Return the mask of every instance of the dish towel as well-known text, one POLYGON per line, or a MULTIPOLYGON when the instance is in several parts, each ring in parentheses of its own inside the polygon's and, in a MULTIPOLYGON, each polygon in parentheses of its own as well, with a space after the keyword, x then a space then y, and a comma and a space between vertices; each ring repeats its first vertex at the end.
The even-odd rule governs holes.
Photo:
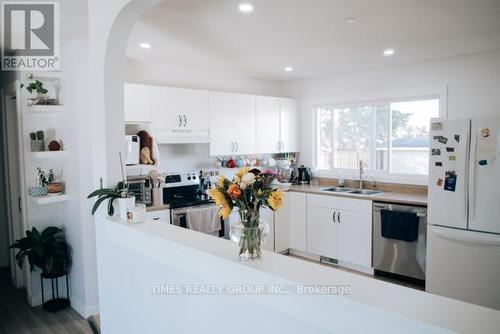
POLYGON ((381 235, 385 238, 399 240, 407 242, 415 242, 418 238, 419 222, 419 218, 416 213, 392 211, 390 210, 381 210, 381 235))
POLYGON ((186 210, 186 223, 188 228, 202 233, 213 235, 218 237, 221 229, 221 223, 218 212, 219 212, 219 208, 214 205, 200 208, 191 208, 186 210))

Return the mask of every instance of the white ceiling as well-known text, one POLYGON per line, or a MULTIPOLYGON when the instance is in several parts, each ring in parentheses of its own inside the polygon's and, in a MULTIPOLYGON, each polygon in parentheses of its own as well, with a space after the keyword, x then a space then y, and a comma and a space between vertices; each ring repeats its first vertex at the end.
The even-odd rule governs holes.
POLYGON ((238 0, 169 0, 147 13, 136 25, 131 34, 127 51, 127 55, 132 61, 183 67, 230 72, 251 77, 276 80, 287 80, 399 64, 409 63, 468 54, 500 50, 500 0, 246 0, 256 8, 252 14, 243 14, 238 11, 238 0), (383 50, 390 47, 397 51, 393 57, 383 57, 383 50), (139 49, 140 42, 147 42, 153 45, 151 49, 139 49), (294 73, 284 73, 283 68, 287 65, 294 66, 294 73), (346 24, 343 20, 352 17, 356 18, 355 24, 346 24))

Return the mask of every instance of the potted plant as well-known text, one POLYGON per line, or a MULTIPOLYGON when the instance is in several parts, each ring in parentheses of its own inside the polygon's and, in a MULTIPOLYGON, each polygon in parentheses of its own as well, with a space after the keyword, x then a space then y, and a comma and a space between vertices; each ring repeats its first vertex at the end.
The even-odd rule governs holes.
MULTIPOLYGON (((40 105, 49 104, 49 103, 52 99, 47 98, 46 93, 47 95, 48 91, 44 86, 43 82, 37 79, 36 78, 35 80, 33 75, 29 75, 29 79, 34 81, 29 83, 26 87, 27 91, 33 95, 34 93, 38 94, 34 97, 28 98, 28 104, 29 106, 36 105, 40 105)), ((25 84, 21 84, 21 88, 23 88, 25 84)))
POLYGON ((42 131, 37 131, 36 133, 34 132, 30 133, 31 147, 31 151, 34 152, 40 152, 45 150, 44 136, 44 132, 42 131))
MULTIPOLYGON (((95 197, 98 197, 92 209, 92 214, 93 216, 99 207, 104 201, 109 200, 107 206, 108 204, 108 215, 113 217, 115 210, 113 204, 116 199, 122 200, 127 200, 130 198, 127 184, 124 182, 119 182, 115 188, 101 188, 95 191, 88 195, 88 199, 95 197)), ((125 217, 121 217, 122 219, 125 217)))
POLYGON ((61 229, 56 227, 47 227, 40 233, 34 226, 31 231, 26 231, 26 237, 18 240, 8 248, 19 250, 16 255, 16 261, 19 267, 23 267, 25 257, 27 257, 30 267, 30 271, 36 267, 40 268, 43 274, 52 277, 58 277, 66 274, 70 266, 71 262, 69 247, 61 229))
POLYGON ((216 186, 209 190, 210 197, 214 199, 216 205, 220 207, 219 216, 224 219, 228 218, 234 208, 238 209, 240 223, 235 224, 231 224, 230 236, 232 240, 239 243, 240 250, 239 253, 240 259, 245 260, 249 259, 254 260, 261 258, 261 248, 265 242, 269 228, 266 222, 260 220, 260 208, 267 207, 276 212, 282 206, 283 194, 280 190, 274 189, 271 185, 277 176, 269 170, 263 173, 257 169, 242 168, 231 181, 223 176, 219 176, 216 186))

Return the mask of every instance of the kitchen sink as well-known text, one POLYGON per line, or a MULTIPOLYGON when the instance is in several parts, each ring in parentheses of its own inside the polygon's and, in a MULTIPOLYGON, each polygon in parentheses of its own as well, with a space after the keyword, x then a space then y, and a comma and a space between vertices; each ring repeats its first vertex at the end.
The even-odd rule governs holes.
POLYGON ((348 193, 352 194, 369 195, 374 195, 384 193, 380 191, 379 191, 364 189, 359 189, 357 190, 353 190, 348 193))
POLYGON ((343 193, 357 195, 374 195, 381 194, 384 192, 374 190, 364 189, 347 188, 339 187, 328 187, 330 188, 326 188, 322 189, 322 191, 333 192, 343 193))
POLYGON ((326 188, 322 189, 322 191, 337 192, 349 192, 353 190, 354 189, 349 188, 337 187, 328 187, 330 188, 326 188))

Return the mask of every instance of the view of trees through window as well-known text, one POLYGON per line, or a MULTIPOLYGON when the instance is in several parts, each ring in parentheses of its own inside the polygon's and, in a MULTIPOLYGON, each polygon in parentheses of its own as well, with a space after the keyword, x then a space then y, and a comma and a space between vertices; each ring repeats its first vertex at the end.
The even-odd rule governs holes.
POLYGON ((317 147, 317 167, 321 170, 346 169, 357 169, 359 160, 363 160, 369 169, 388 173, 399 174, 428 175, 429 133, 430 119, 439 116, 439 99, 434 99, 407 101, 347 107, 336 107, 324 106, 317 109, 318 130, 317 147))

